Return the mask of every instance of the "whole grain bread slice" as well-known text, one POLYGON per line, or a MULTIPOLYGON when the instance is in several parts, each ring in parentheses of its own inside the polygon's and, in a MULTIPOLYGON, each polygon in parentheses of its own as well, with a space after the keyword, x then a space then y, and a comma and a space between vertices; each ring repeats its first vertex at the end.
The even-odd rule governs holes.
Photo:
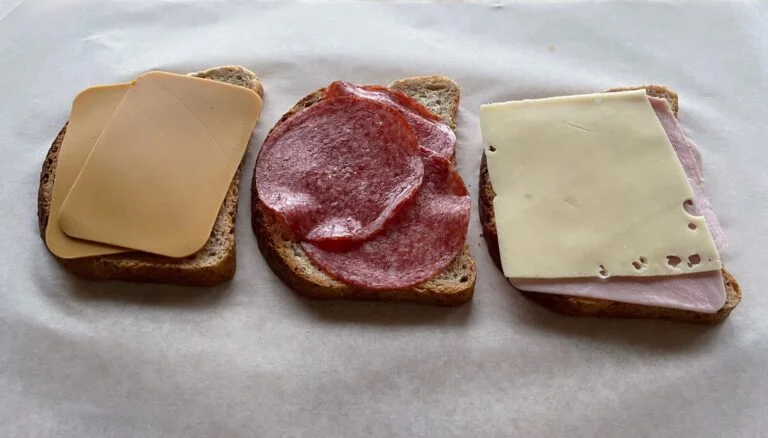
MULTIPOLYGON (((289 286, 300 294, 313 299, 334 300, 338 299, 353 300, 372 300, 405 301, 447 306, 461 305, 472 298, 476 276, 474 261, 466 245, 448 267, 430 279, 408 288, 389 290, 368 290, 348 285, 333 278, 321 270, 312 263, 287 225, 264 207, 259 200, 254 178, 252 186, 252 225, 261 252, 271 269, 289 286)), ((449 78, 441 76, 424 76, 398 80, 388 86, 406 93, 416 99, 455 129, 460 95, 458 85, 449 78)), ((326 90, 320 89, 303 98, 277 122, 276 127, 296 113, 322 100, 326 90)))
MULTIPOLYGON (((718 312, 711 314, 652 306, 625 303, 608 300, 544 293, 519 291, 527 298, 555 311, 568 315, 619 318, 654 318, 696 323, 718 323, 725 319, 741 300, 741 292, 737 281, 727 270, 723 269, 724 282, 727 295, 725 304, 718 312)), ((500 270, 501 266, 498 238, 493 207, 493 200, 496 195, 490 181, 485 153, 481 162, 479 197, 479 213, 484 235, 490 255, 500 270)), ((610 89, 611 92, 645 88, 647 95, 667 99, 676 117, 678 113, 678 95, 664 86, 648 85, 646 86, 610 89)))
MULTIPOLYGON (((236 265, 235 226, 240 180, 240 169, 238 168, 216 219, 210 238, 200 250, 191 256, 177 259, 139 252, 133 252, 73 259, 58 259, 62 266, 77 276, 89 280, 120 280, 137 282, 170 283, 193 286, 211 286, 227 281, 233 277, 236 265)), ((45 230, 47 226, 59 153, 67 128, 66 123, 50 147, 43 164, 38 195, 38 217, 41 236, 45 242, 45 230)), ((263 91, 261 83, 254 73, 240 66, 223 66, 189 74, 189 75, 252 89, 262 97, 263 91)))

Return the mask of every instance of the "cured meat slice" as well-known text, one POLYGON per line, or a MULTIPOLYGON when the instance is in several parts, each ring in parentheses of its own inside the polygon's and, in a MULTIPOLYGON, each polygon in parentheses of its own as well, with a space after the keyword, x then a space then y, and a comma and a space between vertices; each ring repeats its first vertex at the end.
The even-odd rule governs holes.
POLYGON ((343 282, 367 289, 395 289, 410 286, 432 277, 451 263, 464 245, 470 213, 470 197, 458 172, 451 163, 430 151, 423 150, 422 154, 424 165, 424 178, 419 194, 390 221, 383 232, 353 247, 342 250, 327 250, 316 244, 302 241, 302 246, 313 262, 326 272, 343 282))
POLYGON ((548 280, 534 279, 521 279, 509 280, 519 290, 611 300, 626 303, 655 306, 706 313, 716 313, 725 303, 725 289, 722 271, 718 270, 691 274, 651 277, 611 277, 607 279, 589 279, 581 278, 548 280))
POLYGON ((335 81, 327 87, 326 94, 327 97, 336 97, 346 95, 355 95, 380 101, 403 108, 429 120, 440 121, 440 117, 428 109, 411 96, 397 90, 379 85, 369 85, 359 86, 347 81, 335 81))
POLYGON ((399 91, 376 85, 358 86, 346 81, 335 81, 327 87, 326 96, 333 97, 348 95, 353 95, 387 104, 401 112, 412 126, 419 138, 420 147, 431 150, 440 156, 449 160, 453 157, 455 150, 456 136, 452 129, 437 116, 411 97, 399 91))
POLYGON ((704 189, 704 181, 699 150, 693 142, 686 137, 666 100, 649 96, 648 98, 656 114, 668 137, 688 179, 694 195, 693 203, 690 207, 689 213, 704 216, 709 230, 717 247, 721 251, 727 247, 727 240, 724 232, 713 210, 709 199, 704 189))
MULTIPOLYGON (((707 313, 714 313, 723 306, 726 294, 722 272, 718 270, 694 274, 643 278, 613 277, 606 279, 576 279, 570 278, 539 280, 541 279, 510 279, 511 284, 520 290, 612 300, 621 302, 650 305, 707 313)), ((667 102, 663 99, 649 97, 650 102, 668 137, 689 181, 695 198, 690 213, 703 215, 716 244, 721 251, 726 244, 725 235, 712 209, 703 187, 703 179, 698 151, 693 143, 686 138, 667 102)))
POLYGON ((415 196, 421 184, 424 170, 416 135, 404 117, 397 111, 379 102, 354 96, 343 96, 323 100, 288 119, 272 131, 263 144, 258 157, 254 178, 259 198, 266 207, 276 212, 284 219, 300 240, 317 241, 361 241, 380 231, 386 221, 407 201, 415 196))

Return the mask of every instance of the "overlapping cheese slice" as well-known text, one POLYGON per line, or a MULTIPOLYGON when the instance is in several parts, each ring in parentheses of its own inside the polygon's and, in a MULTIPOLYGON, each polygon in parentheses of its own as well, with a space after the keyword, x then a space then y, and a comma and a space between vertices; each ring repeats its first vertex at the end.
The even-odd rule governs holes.
POLYGON ((496 194, 494 209, 504 275, 510 278, 603 278, 617 276, 641 277, 674 275, 717 270, 721 268, 719 255, 703 217, 690 215, 684 205, 693 197, 692 189, 666 135, 643 90, 623 92, 573 96, 485 105, 481 108, 481 122, 490 179, 496 194))
POLYGON ((81 93, 75 100, 57 165, 49 220, 46 232, 46 243, 54 254, 63 258, 85 257, 134 250, 174 257, 191 255, 201 248, 207 240, 233 177, 241 161, 262 107, 261 98, 251 90, 215 81, 161 72, 151 72, 141 76, 132 83, 90 88, 81 93))

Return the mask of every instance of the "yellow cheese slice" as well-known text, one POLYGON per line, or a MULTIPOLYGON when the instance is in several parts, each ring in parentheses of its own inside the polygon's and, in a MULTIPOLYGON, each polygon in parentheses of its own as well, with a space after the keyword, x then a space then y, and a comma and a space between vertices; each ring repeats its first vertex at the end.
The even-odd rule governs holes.
POLYGON ((152 72, 140 76, 126 93, 98 140, 60 209, 59 224, 63 232, 72 237, 178 258, 190 255, 199 250, 209 238, 213 225, 233 177, 245 152, 250 136, 261 110, 261 99, 254 91, 214 81, 162 72, 152 72))
POLYGON ((721 269, 720 258, 703 217, 689 215, 683 204, 693 198, 692 190, 670 143, 643 90, 574 96, 491 104, 480 107, 481 127, 485 145, 490 179, 496 193, 494 209, 504 275, 511 278, 553 278, 672 275, 721 269))
POLYGON ((89 88, 80 93, 74 100, 65 135, 59 151, 46 231, 46 244, 53 254, 61 258, 72 258, 111 254, 126 251, 125 249, 72 238, 64 234, 59 227, 59 211, 63 202, 100 135, 112 116, 131 84, 123 83, 89 88))

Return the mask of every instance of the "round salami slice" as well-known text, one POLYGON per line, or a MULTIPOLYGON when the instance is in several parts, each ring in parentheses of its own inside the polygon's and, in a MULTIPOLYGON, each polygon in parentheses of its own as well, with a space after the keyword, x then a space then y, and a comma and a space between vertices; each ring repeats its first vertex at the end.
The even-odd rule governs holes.
POLYGON ((419 194, 390 221, 383 232, 353 247, 345 249, 328 249, 309 242, 302 242, 302 246, 313 262, 326 272, 343 282, 367 289, 398 289, 413 285, 432 277, 450 264, 464 245, 470 213, 470 197, 459 174, 451 163, 429 151, 423 151, 424 169, 424 178, 419 194))
POLYGON ((262 146, 257 161, 254 177, 259 199, 265 206, 279 214, 287 223, 299 239, 310 241, 361 241, 382 230, 385 222, 407 201, 416 195, 422 182, 423 166, 415 133, 401 114, 382 103, 353 96, 344 96, 322 100, 288 119, 272 131, 262 146))
POLYGON ((431 150, 440 156, 449 160, 454 156, 456 137, 452 129, 437 116, 426 108, 413 98, 399 91, 376 85, 360 86, 344 81, 335 81, 327 87, 326 93, 327 97, 334 97, 348 95, 354 95, 384 103, 400 111, 406 118, 418 136, 421 147, 431 150))

